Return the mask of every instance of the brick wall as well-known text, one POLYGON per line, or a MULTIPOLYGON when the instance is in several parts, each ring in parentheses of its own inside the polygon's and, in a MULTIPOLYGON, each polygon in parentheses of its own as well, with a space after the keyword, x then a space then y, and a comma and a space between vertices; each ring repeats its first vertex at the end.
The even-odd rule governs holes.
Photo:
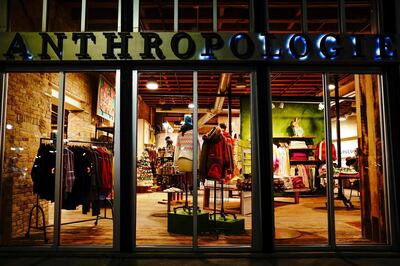
MULTIPOLYGON (((9 243, 10 239, 24 236, 28 228, 29 212, 37 198, 33 193, 32 182, 30 175, 31 170, 40 142, 40 137, 50 137, 51 127, 51 108, 52 100, 51 93, 52 89, 57 89, 58 79, 58 73, 11 73, 9 77, 7 112, 7 123, 13 125, 13 130, 6 130, 5 143, 5 156, 4 169, 1 180, 2 184, 1 202, 2 206, 0 223, 3 244, 9 243)), ((67 95, 71 95, 75 100, 79 100, 83 110, 70 113, 68 119, 68 138, 89 141, 94 137, 96 123, 100 123, 101 119, 97 117, 95 112, 97 97, 98 74, 70 73, 66 77, 66 87, 67 95)), ((47 201, 41 200, 41 204, 44 208, 47 224, 49 215, 48 211, 49 207, 47 201)), ((36 218, 33 214, 33 223, 36 218)))
MULTIPOLYGON (((39 145, 40 137, 48 137, 51 129, 51 93, 52 83, 57 80, 57 74, 44 73, 42 74, 20 73, 19 74, 11 73, 9 76, 9 82, 7 112, 7 123, 13 125, 12 129, 6 131, 5 140, 5 158, 2 179, 2 228, 3 241, 8 242, 11 237, 19 237, 24 235, 27 230, 29 211, 36 199, 32 191, 32 182, 30 177, 30 173, 39 145)), ((47 214, 48 211, 48 205, 46 201, 40 202, 47 214)))

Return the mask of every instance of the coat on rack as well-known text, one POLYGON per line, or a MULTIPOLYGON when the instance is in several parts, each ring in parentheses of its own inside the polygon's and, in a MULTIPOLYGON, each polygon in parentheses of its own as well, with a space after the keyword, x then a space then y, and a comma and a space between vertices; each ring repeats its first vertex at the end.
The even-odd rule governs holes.
POLYGON ((223 135, 221 129, 218 127, 214 127, 213 130, 203 137, 204 142, 203 143, 200 160, 200 174, 203 179, 209 179, 216 180, 225 179, 226 175, 226 172, 231 173, 233 172, 233 165, 234 167, 232 152, 232 146, 228 144, 227 140, 223 135))

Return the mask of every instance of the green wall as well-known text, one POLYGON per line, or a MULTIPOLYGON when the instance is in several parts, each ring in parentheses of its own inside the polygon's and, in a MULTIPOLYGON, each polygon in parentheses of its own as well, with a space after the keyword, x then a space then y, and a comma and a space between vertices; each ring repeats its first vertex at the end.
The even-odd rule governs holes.
POLYGON ((317 143, 321 141, 324 136, 324 114, 323 110, 318 110, 318 104, 306 104, 285 103, 283 109, 279 108, 279 103, 275 103, 275 107, 272 111, 272 116, 273 136, 276 137, 285 136, 289 136, 290 123, 297 116, 300 120, 299 125, 303 128, 304 132, 304 136, 314 136, 317 137, 313 140, 317 143))
POLYGON ((251 109, 250 96, 246 97, 241 97, 240 100, 240 119, 241 129, 240 127, 241 133, 241 139, 247 141, 251 140, 251 109))

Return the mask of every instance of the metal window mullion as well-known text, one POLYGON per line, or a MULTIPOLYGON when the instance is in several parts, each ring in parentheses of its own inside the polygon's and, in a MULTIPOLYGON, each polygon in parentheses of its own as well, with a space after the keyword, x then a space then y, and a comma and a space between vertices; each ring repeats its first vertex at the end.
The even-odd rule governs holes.
POLYGON ((55 204, 54 213, 54 231, 53 236, 54 240, 53 242, 53 246, 59 246, 60 244, 61 209, 62 193, 62 188, 61 188, 63 173, 63 157, 64 143, 63 139, 64 133, 64 124, 65 114, 64 110, 65 88, 65 72, 59 72, 59 81, 58 102, 57 129, 56 152, 55 179, 55 183, 54 206, 55 204))
POLYGON ((179 0, 174 0, 174 32, 178 32, 179 28, 179 0))
POLYGON ((339 2, 339 9, 338 7, 339 12, 338 16, 339 22, 339 33, 341 34, 345 34, 346 32, 346 13, 345 4, 345 0, 338 0, 339 2))
MULTIPOLYGON (((132 176, 124 178, 132 178, 134 179, 132 187, 133 198, 132 207, 132 212, 133 218, 132 216, 133 235, 132 239, 134 249, 136 246, 136 238, 137 234, 136 233, 137 228, 136 224, 137 214, 137 191, 136 187, 137 167, 136 169, 137 161, 137 134, 138 128, 137 124, 138 116, 138 94, 139 90, 138 89, 139 83, 138 70, 133 70, 132 73, 132 99, 131 97, 132 105, 132 147, 131 147, 133 155, 132 158, 133 161, 132 176)), ((122 88, 125 89, 127 88, 122 88)))
POLYGON ((386 90, 384 90, 384 79, 382 74, 379 75, 378 91, 380 103, 379 113, 380 121, 380 125, 381 139, 383 140, 381 144, 382 154, 382 158, 383 186, 385 205, 385 215, 386 237, 386 244, 391 244, 394 242, 395 234, 392 234, 392 228, 391 203, 391 187, 388 179, 390 171, 389 168, 389 151, 390 135, 387 129, 387 125, 388 125, 385 114, 388 114, 390 110, 387 107, 387 103, 386 90))
MULTIPOLYGON (((265 69, 265 71, 252 71, 250 79, 251 85, 251 93, 250 97, 251 111, 251 167, 253 175, 252 182, 253 182, 251 198, 252 200, 252 248, 256 251, 263 251, 263 241, 262 236, 264 236, 263 227, 263 221, 261 211, 265 211, 262 207, 262 193, 265 193, 262 188, 261 183, 261 178, 263 175, 263 165, 268 169, 272 169, 272 162, 262 162, 261 159, 260 153, 262 149, 260 146, 263 141, 261 138, 268 138, 272 137, 272 132, 271 123, 266 127, 267 131, 267 136, 260 136, 260 124, 259 124, 261 112, 258 111, 266 104, 267 114, 271 114, 271 99, 269 77, 269 69, 265 69), (270 94, 266 103, 260 102, 260 96, 264 99, 258 92, 265 93, 270 94), (260 80, 263 81, 267 80, 268 88, 259 88, 259 84, 260 80), (260 90, 267 90, 267 92, 263 92, 260 90)), ((273 199, 272 199, 264 204, 273 204, 273 199)), ((274 215, 271 216, 272 221, 272 225, 274 225, 274 215)), ((268 151, 262 151, 265 152, 270 152, 272 156, 272 150, 268 148, 268 151)), ((266 121, 271 121, 270 117, 266 116, 266 121)))
MULTIPOLYGON (((0 95, 0 175, 4 174, 3 173, 4 154, 5 148, 5 141, 6 123, 7 113, 6 115, 7 109, 7 102, 8 80, 8 74, 6 73, 0 73, 0 90, 1 88, 0 95)), ((0 193, 1 191, 1 181, 0 183, 0 193)), ((0 211, 2 208, 1 203, 0 205, 0 211)), ((2 236, 0 239, 1 240, 2 240, 2 236)), ((1 231, 0 233, 0 237, 1 235, 1 231)))
POLYGON ((140 12, 139 14, 140 8, 140 0, 133 0, 133 32, 139 32, 140 18, 140 12))
POLYGON ((47 30, 47 24, 48 18, 47 20, 48 12, 48 0, 43 0, 42 5, 42 23, 41 28, 42 32, 46 32, 47 30))
POLYGON ((328 220, 328 238, 329 244, 334 250, 336 247, 335 223, 334 202, 334 187, 333 172, 332 149, 332 138, 331 123, 330 108, 331 110, 330 101, 330 92, 328 88, 329 82, 327 73, 323 73, 323 87, 324 103, 325 137, 325 145, 327 172, 326 174, 327 178, 327 190, 328 220))
POLYGON ((198 192, 197 179, 198 159, 197 161, 198 155, 198 98, 198 72, 194 70, 193 75, 193 102, 195 106, 193 109, 193 167, 193 237, 192 235, 193 248, 196 249, 198 248, 198 233, 197 229, 198 227, 198 218, 197 214, 198 204, 198 192))
POLYGON ((87 9, 87 2, 86 0, 82 0, 81 5, 81 22, 80 31, 83 32, 86 30, 86 25, 87 9))
POLYGON ((117 27, 117 31, 120 32, 122 31, 122 11, 121 0, 118 0, 118 13, 117 17, 118 15, 117 27))
POLYGON ((308 33, 307 9, 307 0, 302 0, 301 7, 301 23, 302 33, 308 33))
POLYGON ((114 148, 113 146, 114 154, 114 191, 113 216, 113 249, 119 252, 120 248, 120 243, 119 239, 120 231, 120 186, 121 172, 120 170, 121 156, 120 152, 121 142, 120 128, 121 122, 120 116, 121 112, 121 71, 116 69, 116 77, 115 81, 116 87, 116 101, 115 112, 114 135, 114 148))
POLYGON ((257 22, 255 16, 255 12, 254 7, 255 9, 255 5, 254 1, 250 1, 248 2, 248 6, 249 24, 249 32, 256 32, 256 24, 257 22))
POLYGON ((218 30, 218 0, 213 0, 212 5, 212 10, 213 14, 212 12, 213 26, 213 32, 217 32, 218 30))

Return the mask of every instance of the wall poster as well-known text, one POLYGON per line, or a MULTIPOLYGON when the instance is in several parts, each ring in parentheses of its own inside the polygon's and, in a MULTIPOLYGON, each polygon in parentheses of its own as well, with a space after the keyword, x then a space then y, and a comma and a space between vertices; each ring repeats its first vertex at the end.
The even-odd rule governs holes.
POLYGON ((101 117, 112 122, 114 122, 116 94, 115 89, 112 85, 104 76, 100 75, 99 80, 98 91, 97 112, 95 113, 101 117))

